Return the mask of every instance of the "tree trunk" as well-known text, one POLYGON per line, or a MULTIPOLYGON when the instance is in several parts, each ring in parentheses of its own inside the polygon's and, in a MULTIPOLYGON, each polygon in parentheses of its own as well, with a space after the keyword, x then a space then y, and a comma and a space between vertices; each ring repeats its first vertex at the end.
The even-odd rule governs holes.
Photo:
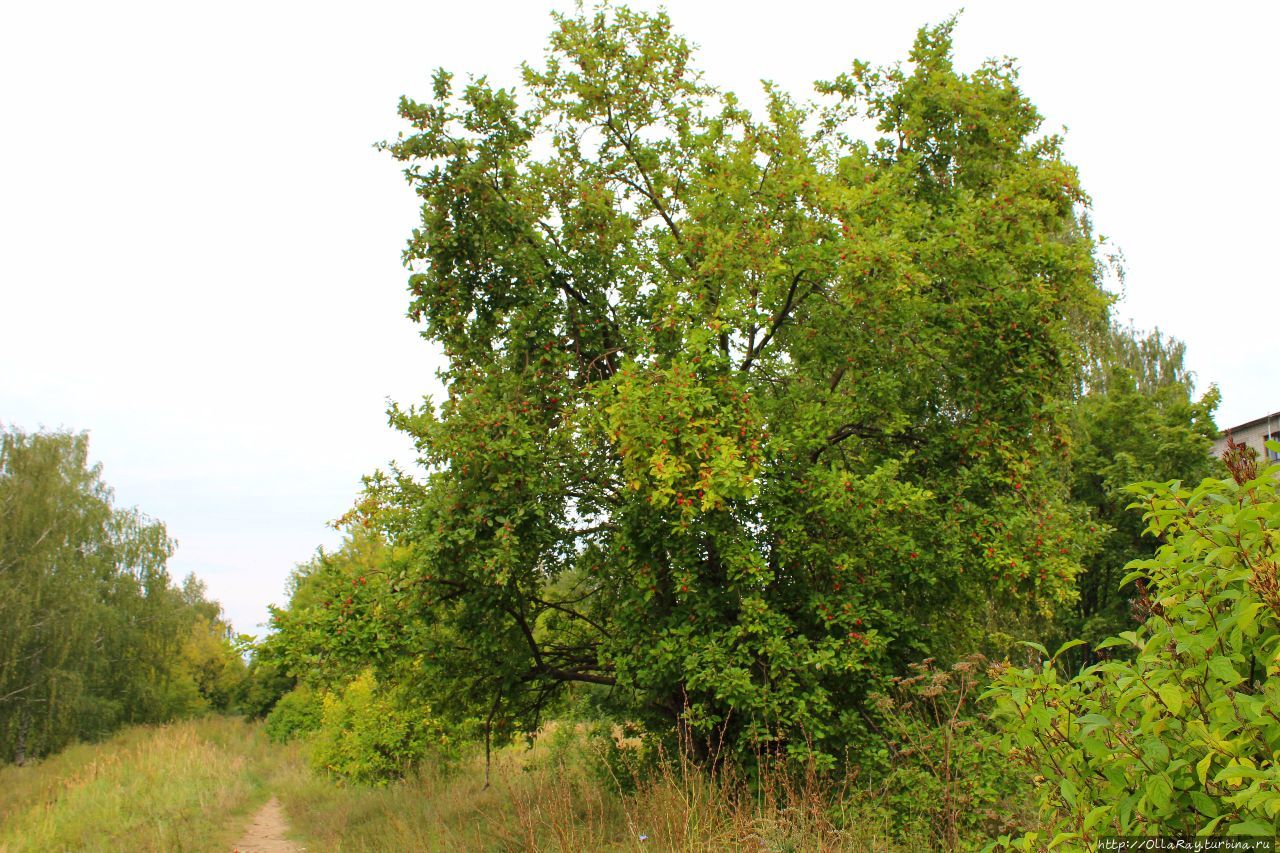
POLYGON ((24 765, 26 760, 26 743, 29 730, 30 722, 28 715, 24 712, 19 714, 17 735, 14 754, 14 763, 20 767, 24 765))

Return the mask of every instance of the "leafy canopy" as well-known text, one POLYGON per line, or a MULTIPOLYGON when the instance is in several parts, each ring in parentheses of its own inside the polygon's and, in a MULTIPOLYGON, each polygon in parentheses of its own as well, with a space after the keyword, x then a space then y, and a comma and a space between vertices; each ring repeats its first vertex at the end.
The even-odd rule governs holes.
POLYGON ((767 84, 762 116, 706 82, 667 17, 608 8, 557 19, 544 63, 523 65, 522 86, 505 90, 480 77, 461 87, 440 70, 429 100, 400 103, 412 131, 388 145, 422 201, 422 221, 407 245, 412 317, 447 356, 442 402, 392 411, 393 423, 416 440, 426 478, 375 478, 370 487, 375 519, 411 553, 389 588, 406 623, 432 625, 421 641, 458 714, 533 723, 568 683, 595 685, 622 714, 672 724, 737 745, 833 753, 859 735, 867 690, 910 658, 991 646, 993 632, 1040 619, 1071 598, 1087 539, 1065 497, 1066 407, 1078 382, 1083 331, 1100 323, 1106 307, 1077 177, 1004 61, 961 74, 951 62, 952 22, 920 32, 905 68, 853 64, 804 104, 767 84))
POLYGON ((1132 496, 1126 489, 1132 482, 1176 480, 1193 483, 1224 473, 1210 451, 1218 432, 1212 416, 1220 395, 1213 386, 1198 401, 1193 395, 1193 378, 1184 365, 1184 345, 1156 331, 1145 335, 1128 328, 1111 326, 1092 347, 1083 391, 1073 411, 1071 497, 1090 508, 1091 524, 1098 526, 1099 547, 1085 559, 1085 569, 1078 581, 1080 597, 1062 617, 1059 630, 1093 643, 1136 625, 1130 604, 1137 592, 1131 584, 1121 588, 1119 582, 1129 561, 1153 557, 1159 542, 1146 535, 1141 515, 1128 509, 1132 496))

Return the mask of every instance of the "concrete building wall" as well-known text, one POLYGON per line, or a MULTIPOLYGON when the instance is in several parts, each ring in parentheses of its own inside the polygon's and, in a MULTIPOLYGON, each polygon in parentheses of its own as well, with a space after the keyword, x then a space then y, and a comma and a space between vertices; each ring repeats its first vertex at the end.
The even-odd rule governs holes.
POLYGON ((1229 431, 1235 442, 1246 444, 1258 452, 1259 458, 1276 460, 1277 454, 1266 450, 1264 442, 1270 438, 1280 441, 1280 411, 1267 416, 1223 431, 1222 435, 1214 444, 1214 454, 1220 456, 1226 445, 1226 436, 1229 431))

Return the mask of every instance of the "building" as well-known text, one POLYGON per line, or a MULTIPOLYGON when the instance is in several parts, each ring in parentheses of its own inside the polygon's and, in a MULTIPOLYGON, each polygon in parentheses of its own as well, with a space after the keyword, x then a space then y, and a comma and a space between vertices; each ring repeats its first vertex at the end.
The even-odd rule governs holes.
POLYGON ((1265 448, 1265 442, 1269 440, 1280 441, 1280 411, 1224 430, 1214 444, 1214 455, 1220 457, 1225 448, 1228 434, 1238 443, 1247 445, 1257 451, 1259 460, 1280 461, 1280 453, 1265 448))

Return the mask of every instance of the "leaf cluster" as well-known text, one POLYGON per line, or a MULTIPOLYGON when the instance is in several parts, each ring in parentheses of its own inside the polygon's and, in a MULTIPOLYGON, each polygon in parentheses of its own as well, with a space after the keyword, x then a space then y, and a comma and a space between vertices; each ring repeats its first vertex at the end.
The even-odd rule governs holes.
POLYGON ((1280 825, 1280 625, 1280 592, 1277 585, 1277 547, 1280 543, 1279 467, 1272 466, 1247 479, 1237 467, 1231 479, 1206 479, 1193 489, 1176 482, 1135 485, 1149 533, 1164 542, 1153 558, 1134 561, 1124 582, 1137 583, 1146 620, 1098 646, 1130 650, 1133 660, 1105 660, 1068 679, 1055 666, 1071 643, 1037 669, 1005 668, 990 694, 1006 724, 1006 745, 1018 759, 1037 769, 1045 828, 1043 837, 1027 835, 1017 843, 1029 849, 1040 843, 1083 845, 1102 835, 1204 834, 1221 833, 1273 836, 1280 825))

